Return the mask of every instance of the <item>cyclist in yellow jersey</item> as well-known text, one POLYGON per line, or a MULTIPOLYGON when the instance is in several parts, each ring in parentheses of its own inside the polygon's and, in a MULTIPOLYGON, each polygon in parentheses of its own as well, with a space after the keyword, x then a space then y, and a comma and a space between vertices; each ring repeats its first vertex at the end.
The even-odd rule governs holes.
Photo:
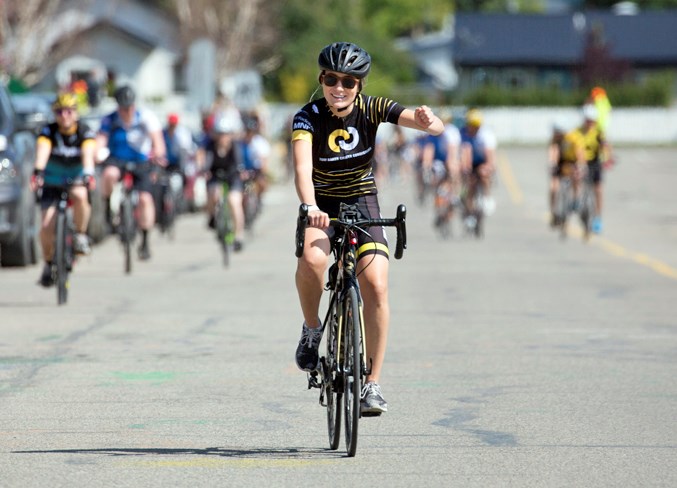
POLYGON ((551 213, 551 226, 556 225, 556 217, 554 213, 555 197, 559 188, 559 184, 561 176, 571 176, 574 195, 574 202, 578 201, 580 189, 580 182, 582 171, 586 162, 584 141, 580 133, 576 130, 566 131, 562 123, 556 121, 553 125, 553 135, 548 147, 548 159, 550 166, 549 206, 551 213))
POLYGON ((55 249, 56 206, 61 194, 61 186, 75 183, 68 192, 73 205, 73 216, 75 231, 73 249, 76 254, 89 254, 91 250, 88 237, 86 233, 91 211, 87 189, 95 187, 94 170, 95 133, 85 124, 78 120, 78 100, 72 93, 63 93, 58 95, 52 107, 56 120, 42 129, 37 139, 34 166, 34 173, 31 183, 32 190, 43 187, 41 199, 42 219, 40 231, 40 237, 45 264, 39 282, 44 287, 52 286, 54 282, 52 272, 52 261, 55 249))
POLYGON ((601 216, 603 205, 603 162, 611 158, 611 149, 606 140, 605 136, 598 123, 598 111, 594 105, 586 104, 583 108, 583 113, 584 123, 576 130, 582 138, 585 148, 585 157, 587 164, 588 177, 592 180, 595 196, 595 214, 592 221, 592 231, 597 234, 601 233, 602 229, 602 221, 601 216))
MULTIPOLYGON (((319 79, 324 97, 309 103, 297 112, 293 121, 292 146, 295 174, 295 185, 300 201, 309 205, 308 224, 303 255, 297 262, 296 283, 304 319, 301 338, 296 353, 296 364, 302 370, 311 371, 317 368, 319 358, 318 347, 322 336, 321 323, 318 314, 324 283, 324 275, 330 255, 330 240, 328 232, 330 217, 337 217, 340 202, 356 204, 366 218, 379 218, 380 214, 373 168, 376 133, 380 123, 388 122, 438 135, 444 131, 444 123, 425 105, 412 110, 386 98, 363 95, 362 90, 371 66, 371 59, 368 53, 353 43, 338 42, 326 46, 319 55, 319 79)), ((389 320, 388 287, 388 245, 383 227, 371 227, 371 238, 360 237, 357 272, 364 301, 364 315, 368 362, 372 367, 362 394, 361 412, 377 415, 387 411, 387 404, 383 398, 378 383, 385 354, 389 320)))

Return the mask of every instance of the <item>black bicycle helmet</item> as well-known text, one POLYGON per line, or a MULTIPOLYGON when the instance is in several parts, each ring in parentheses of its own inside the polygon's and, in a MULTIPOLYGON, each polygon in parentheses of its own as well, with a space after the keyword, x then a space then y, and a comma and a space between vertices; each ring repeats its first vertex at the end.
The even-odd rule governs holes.
POLYGON ((119 105, 123 107, 129 107, 135 103, 136 95, 133 89, 129 86, 122 86, 117 88, 114 94, 114 97, 119 105))
POLYGON ((369 54, 358 46, 352 43, 346 42, 336 42, 323 48, 319 56, 318 61, 319 66, 323 69, 347 74, 355 77, 361 79, 367 76, 370 70, 371 62, 371 58, 369 54))

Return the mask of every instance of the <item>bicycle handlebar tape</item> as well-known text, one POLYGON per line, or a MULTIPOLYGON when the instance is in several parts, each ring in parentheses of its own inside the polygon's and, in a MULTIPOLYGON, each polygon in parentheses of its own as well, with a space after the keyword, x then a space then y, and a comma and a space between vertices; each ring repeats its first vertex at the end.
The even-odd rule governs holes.
POLYGON ((400 204, 397 208, 396 218, 397 224, 397 237, 395 255, 395 259, 401 259, 404 251, 407 247, 406 222, 406 207, 404 204, 400 204))
POLYGON ((302 203, 299 208, 299 213, 297 221, 296 235, 296 239, 295 243, 296 247, 295 252, 296 257, 299 258, 303 255, 303 250, 305 238, 305 231, 307 224, 308 208, 308 204, 302 203))

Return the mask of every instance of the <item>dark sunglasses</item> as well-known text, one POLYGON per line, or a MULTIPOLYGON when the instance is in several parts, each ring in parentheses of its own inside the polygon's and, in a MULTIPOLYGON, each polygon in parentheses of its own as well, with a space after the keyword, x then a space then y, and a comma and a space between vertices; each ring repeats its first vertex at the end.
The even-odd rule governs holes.
POLYGON ((347 89, 352 89, 356 86, 359 81, 354 78, 350 77, 339 77, 332 74, 325 74, 322 80, 324 85, 330 87, 334 87, 340 82, 343 87, 347 89))
POLYGON ((69 114, 74 112, 76 110, 72 108, 58 108, 54 110, 57 115, 62 115, 66 113, 69 114))

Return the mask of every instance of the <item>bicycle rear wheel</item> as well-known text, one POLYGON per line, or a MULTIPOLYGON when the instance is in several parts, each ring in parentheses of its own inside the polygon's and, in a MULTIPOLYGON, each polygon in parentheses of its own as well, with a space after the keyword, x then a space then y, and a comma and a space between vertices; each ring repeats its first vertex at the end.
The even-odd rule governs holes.
POLYGON ((361 318, 357 289, 353 287, 348 290, 343 303, 343 312, 344 342, 342 359, 344 387, 344 396, 343 403, 345 418, 345 437, 348 456, 352 457, 356 454, 358 435, 358 427, 360 415, 360 404, 363 372, 362 363, 361 318))
POLYGON ((56 238, 55 255, 56 273, 57 303, 61 305, 66 303, 68 296, 69 277, 68 238, 68 231, 65 213, 59 212, 57 216, 56 227, 56 238))
POLYGON ((342 398, 343 400, 342 386, 340 383, 340 378, 337 374, 338 346, 338 323, 335 305, 330 312, 330 316, 325 325, 326 347, 326 356, 322 364, 323 382, 325 391, 327 410, 327 419, 330 449, 334 450, 338 449, 340 439, 342 398))

